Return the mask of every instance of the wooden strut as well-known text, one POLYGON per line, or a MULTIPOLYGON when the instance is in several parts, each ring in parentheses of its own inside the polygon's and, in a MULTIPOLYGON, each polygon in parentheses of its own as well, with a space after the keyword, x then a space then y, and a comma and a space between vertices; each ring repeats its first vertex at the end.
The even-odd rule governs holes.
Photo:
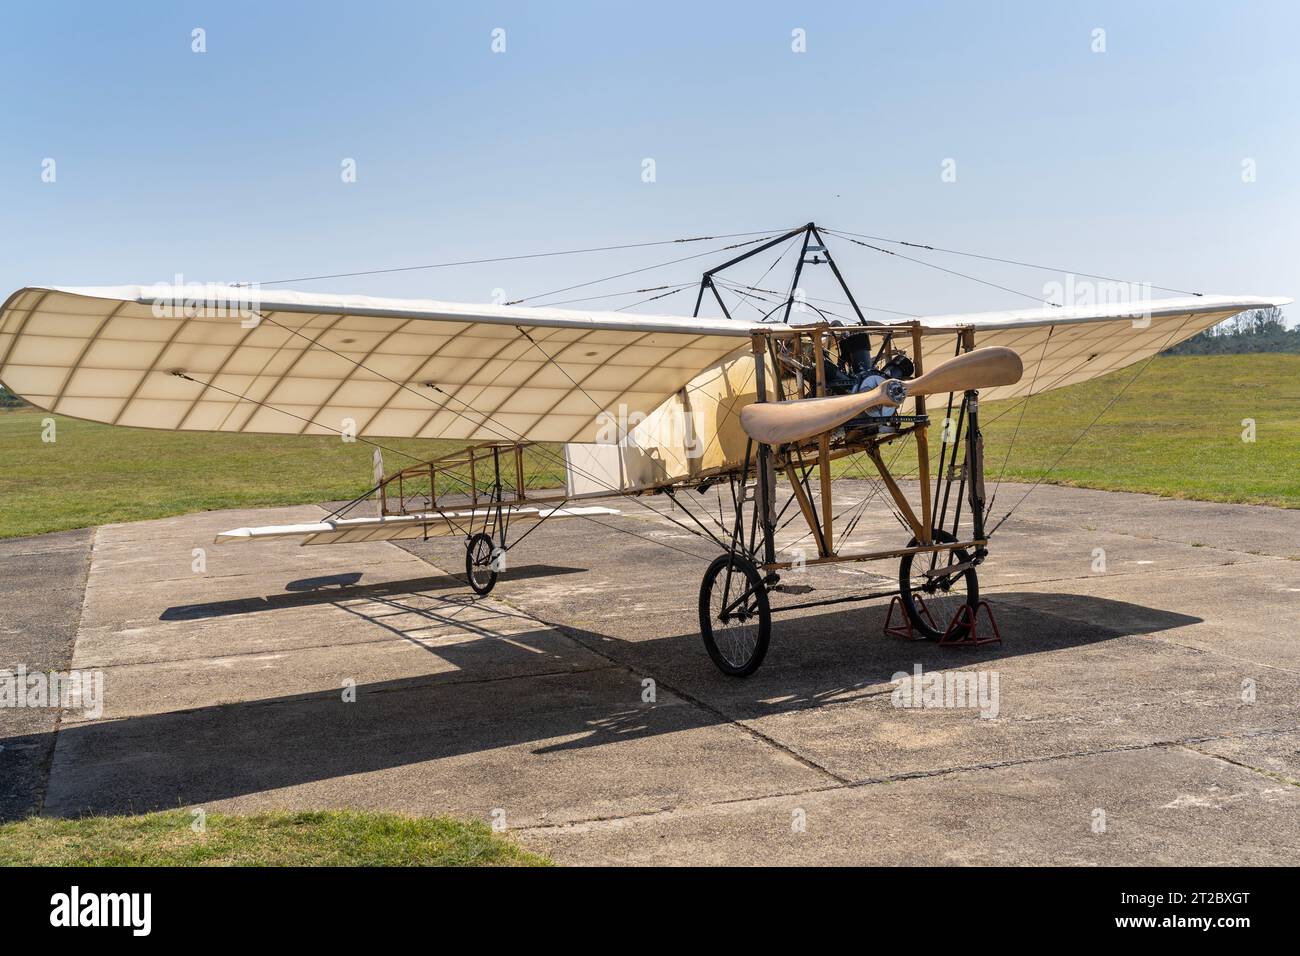
MULTIPOLYGON (((761 442, 757 444, 757 488, 755 513, 760 519, 764 564, 775 564, 775 534, 776 512, 774 498, 775 470, 773 462, 773 448, 761 442)), ((766 377, 767 348, 763 333, 754 332, 751 337, 751 348, 755 364, 756 399, 759 403, 768 401, 766 377)), ((780 371, 778 367, 775 372, 779 378, 780 371)))
MULTIPOLYGON (((918 474, 920 485, 921 509, 921 529, 917 539, 924 544, 932 543, 932 502, 929 482, 930 476, 929 464, 928 425, 926 418, 926 403, 924 395, 915 395, 914 400, 914 414, 920 419, 915 428, 918 459, 918 474)), ((918 377, 923 374, 923 358, 922 329, 919 322, 914 322, 912 326, 913 358, 914 376, 918 377)))
POLYGON ((934 543, 884 551, 855 554, 839 554, 824 558, 811 559, 800 562, 788 561, 767 563, 762 566, 763 570, 777 570, 793 568, 798 564, 802 566, 880 560, 901 557, 911 554, 918 554, 975 548, 987 545, 987 539, 973 539, 968 541, 934 543))
POLYGON ((466 450, 468 458, 470 489, 472 506, 476 507, 478 503, 478 493, 475 464, 474 447, 472 446, 466 450))
POLYGON ((564 502, 572 497, 561 491, 530 497, 527 492, 524 465, 524 451, 532 442, 484 442, 439 458, 407 467, 386 475, 379 484, 377 494, 384 515, 409 513, 406 503, 405 481, 429 481, 429 510, 440 511, 437 482, 440 472, 451 476, 457 484, 466 486, 464 493, 475 508, 482 497, 478 482, 479 464, 491 456, 494 474, 500 474, 500 458, 503 453, 511 454, 514 462, 513 500, 504 491, 510 486, 509 473, 499 480, 502 492, 498 497, 503 504, 564 502), (398 488, 395 499, 388 489, 394 482, 398 488), (455 469, 468 467, 469 479, 455 469))
MULTIPOLYGON (((927 407, 923 395, 914 395, 914 426, 906 431, 916 434, 920 496, 920 516, 915 510, 891 473, 880 452, 880 446, 898 438, 898 434, 867 441, 861 447, 872 461, 897 509, 918 543, 916 547, 853 555, 841 555, 835 551, 832 529, 831 474, 830 463, 850 452, 848 447, 831 452, 829 430, 812 437, 816 444, 820 491, 820 516, 802 481, 790 448, 774 449, 760 444, 760 461, 764 452, 784 473, 791 486, 791 491, 818 549, 818 558, 797 563, 805 565, 890 558, 910 554, 949 550, 963 545, 935 544, 933 537, 934 508, 930 480, 927 407)), ((810 337, 815 367, 814 398, 826 398, 824 327, 820 324, 798 332, 796 342, 805 334, 810 337)), ((911 340, 916 379, 924 374, 922 328, 918 321, 911 324, 911 340)), ((774 491, 771 478, 764 482, 764 468, 759 464, 760 511, 769 521, 774 491)), ((766 571, 796 566, 796 562, 776 562, 773 555, 762 566, 766 571)), ((756 363, 763 363, 767 351, 754 335, 753 351, 756 363)), ((760 383, 758 401, 767 400, 765 390, 760 383)), ((970 542, 967 546, 974 546, 985 542, 970 542)))
POLYGON ((526 487, 524 475, 523 448, 522 444, 516 444, 514 450, 514 455, 516 474, 516 492, 517 500, 521 502, 525 500, 526 496, 525 491, 526 487))
POLYGON ((783 466, 805 520, 817 543, 819 556, 826 557, 830 555, 830 548, 823 535, 823 529, 819 522, 792 463, 788 459, 783 466))
MULTIPOLYGON (((832 526, 833 521, 829 448, 829 432, 823 432, 818 438, 818 463, 821 492, 822 516, 822 543, 821 556, 826 557, 831 554, 834 540, 832 526)), ((816 397, 823 397, 827 395, 825 378, 823 337, 819 326, 810 333, 813 342, 814 358, 816 369, 816 397)))
MULTIPOLYGON (((932 527, 936 516, 929 458, 927 409, 924 396, 913 395, 916 413, 901 417, 912 424, 893 433, 833 444, 829 430, 786 445, 774 446, 755 440, 755 469, 745 468, 743 473, 756 475, 756 518, 762 525, 756 545, 756 563, 766 572, 812 564, 877 560, 963 548, 983 548, 987 543, 978 527, 966 543, 935 543, 932 527), (916 540, 916 546, 868 553, 846 554, 834 550, 831 465, 839 459, 864 452, 872 462, 899 513, 916 540), (819 556, 795 561, 777 561, 773 541, 777 519, 776 476, 780 472, 790 483, 791 493, 814 539, 819 556), (910 503, 882 457, 883 447, 911 433, 916 434, 920 496, 919 510, 910 503), (798 448, 816 452, 820 494, 813 492, 808 479, 812 462, 799 457, 798 448)), ((380 485, 381 506, 385 512, 392 503, 386 484, 396 480, 405 510, 403 478, 426 477, 430 483, 430 505, 438 510, 438 473, 467 466, 471 507, 479 505, 478 460, 489 454, 512 453, 515 470, 513 485, 515 503, 539 504, 569 499, 564 492, 527 494, 524 452, 529 442, 485 442, 389 475, 380 485)), ((779 399, 780 357, 771 355, 772 338, 793 338, 795 347, 808 335, 816 368, 803 382, 814 399, 828 399, 825 364, 829 345, 839 330, 820 323, 797 330, 763 331, 751 334, 758 404, 779 399), (769 359, 777 369, 778 382, 768 382, 769 359)), ((919 323, 909 323, 916 378, 925 375, 922 352, 922 329, 919 323)), ((966 352, 972 351, 974 335, 968 328, 960 335, 966 352)), ((663 488, 642 488, 639 493, 652 493, 663 488)), ((509 478, 499 483, 509 488, 509 478)))
POLYGON ((927 541, 928 537, 925 532, 905 496, 890 473, 877 448, 873 445, 867 445, 866 452, 875 465, 886 487, 902 515, 918 541, 927 541))

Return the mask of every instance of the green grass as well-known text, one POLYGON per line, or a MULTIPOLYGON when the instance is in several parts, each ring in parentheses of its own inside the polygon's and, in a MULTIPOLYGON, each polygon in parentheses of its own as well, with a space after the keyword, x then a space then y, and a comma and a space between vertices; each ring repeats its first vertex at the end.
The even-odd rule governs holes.
MULTIPOLYGON (((1204 500, 1300 508, 1300 354, 1259 354, 1247 356, 1182 356, 1157 358, 1134 380, 1138 365, 1079 385, 1043 393, 1022 406, 1013 401, 982 403, 980 415, 986 450, 985 471, 989 490, 997 480, 1034 482, 1047 473, 1046 483, 1204 500), (1256 441, 1242 441, 1243 419, 1255 419, 1256 441), (1094 426, 1086 427, 1131 379, 1131 384, 1094 426)), ((930 402, 932 456, 937 460, 937 438, 947 404, 930 402)), ((910 444, 901 449, 894 470, 899 476, 915 476, 915 454, 910 444)))
POLYGON ((495 834, 486 823, 458 821, 447 817, 421 818, 358 811, 276 812, 244 816, 211 813, 206 816, 204 833, 194 833, 191 812, 179 810, 135 816, 101 816, 72 819, 34 817, 0 826, 0 865, 75 866, 489 866, 548 865, 548 861, 495 834))
MULTIPOLYGON (((1080 385, 1032 397, 1010 452, 1005 478, 1033 482, 1066 452, 1048 479, 1054 483, 1101 489, 1152 493, 1170 497, 1300 508, 1300 354, 1258 354, 1158 357, 1069 452, 1068 446, 1137 371, 1135 366, 1080 385), (1255 442, 1242 441, 1244 418, 1255 421, 1255 442)), ((986 478, 997 479, 1022 410, 1005 410, 1010 403, 988 403, 981 411, 986 448, 986 478)))
MULTIPOLYGON (((116 428, 57 417, 57 443, 41 442, 41 410, 0 410, 0 538, 213 509, 296 504, 353 498, 371 486, 371 446, 333 438, 183 433, 116 428)), ((1162 357, 1155 360, 1050 474, 1049 482, 1208 500, 1300 506, 1300 354, 1162 357), (1256 420, 1256 442, 1240 440, 1245 417, 1256 420)), ((1130 368, 1087 383, 1032 398, 1004 471, 1007 479, 1036 481, 1137 370, 1130 368)), ((1021 411, 990 402, 983 407, 989 481, 997 480, 1021 411)), ((462 447, 463 443, 384 439, 382 444, 424 460, 462 447)), ((533 488, 561 482, 552 449, 532 452, 528 468, 533 488)), ((399 455, 385 453, 387 469, 411 463, 399 455)), ((943 407, 930 408, 935 420, 942 417, 943 407)))
MULTIPOLYGON (((347 443, 334 436, 287 436, 174 432, 114 427, 56 416, 33 408, 0 411, 0 538, 224 508, 284 505, 351 499, 372 487, 372 446, 361 442, 347 443), (42 420, 54 417, 57 441, 42 442, 42 420)), ((422 461, 465 448, 466 441, 379 440, 387 448, 422 461)), ((543 485, 562 482, 554 449, 529 449, 525 472, 543 485)), ((414 464, 414 459, 384 451, 386 471, 414 464)), ((508 466, 505 480, 513 480, 513 465, 508 466)))

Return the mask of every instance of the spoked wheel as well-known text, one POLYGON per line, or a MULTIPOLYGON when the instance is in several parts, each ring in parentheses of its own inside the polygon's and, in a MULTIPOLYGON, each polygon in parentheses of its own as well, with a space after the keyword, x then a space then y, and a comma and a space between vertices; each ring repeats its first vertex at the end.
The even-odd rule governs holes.
POLYGON ((742 677, 753 673, 763 661, 770 640, 771 612, 766 588, 755 565, 743 556, 729 553, 717 557, 706 571, 701 584, 699 607, 701 635, 710 656, 718 668, 728 675, 742 677))
POLYGON ((492 538, 481 532, 473 535, 468 541, 466 553, 466 573, 471 588, 481 596, 487 595, 497 583, 498 575, 494 561, 494 544, 492 538))
MULTIPOLYGON (((968 567, 949 574, 944 570, 964 564, 970 560, 968 553, 960 548, 946 551, 911 554, 902 557, 900 565, 900 600, 915 630, 929 639, 940 639, 962 605, 970 607, 972 621, 979 601, 978 579, 975 567, 968 567), (921 611, 922 604, 929 616, 921 611)), ((945 531, 935 531, 933 536, 936 543, 955 542, 953 535, 945 531)), ((962 624, 953 632, 954 639, 966 636, 970 626, 962 624)), ((913 537, 907 547, 916 547, 920 543, 913 537)))

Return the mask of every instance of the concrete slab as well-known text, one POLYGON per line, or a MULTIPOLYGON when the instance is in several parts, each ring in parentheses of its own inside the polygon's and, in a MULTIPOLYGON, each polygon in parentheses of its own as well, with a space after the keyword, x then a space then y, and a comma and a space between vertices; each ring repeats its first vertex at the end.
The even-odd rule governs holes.
POLYGON ((632 818, 524 830, 522 843, 566 861, 585 864, 848 865, 1126 865, 1159 862, 1170 865, 1274 865, 1300 857, 1300 790, 1177 746, 1100 754, 714 805, 632 818), (1094 832, 1097 821, 1104 821, 1104 831, 1094 832))
POLYGON ((654 707, 642 703, 640 682, 621 668, 606 667, 586 672, 444 684, 420 678, 359 684, 354 704, 345 702, 337 688, 312 694, 72 725, 61 730, 45 808, 49 813, 126 812, 181 806, 245 812, 274 807, 361 807, 427 814, 448 812, 485 820, 499 807, 511 826, 643 813, 669 807, 807 788, 825 779, 793 757, 671 695, 660 693, 654 707))
POLYGON ((1293 559, 1300 558, 1300 547, 1294 534, 1297 512, 1289 509, 1173 499, 1147 495, 1041 485, 1025 498, 1032 486, 1007 482, 999 488, 992 512, 996 519, 1014 507, 1016 512, 1004 528, 1045 520, 1064 524, 1085 531, 1102 528, 1141 538, 1193 546, 1219 547, 1253 555, 1269 555, 1293 559))
MULTIPOLYGON (((316 519, 316 507, 211 513, 98 529, 72 665, 104 669, 108 694, 103 717, 63 716, 44 807, 59 814, 200 805, 218 809, 355 806, 484 817, 499 807, 527 843, 574 862, 1299 863, 1300 661, 1288 631, 1300 602, 1300 512, 1193 503, 1041 486, 998 534, 980 580, 999 617, 1004 644, 960 652, 883 637, 884 601, 794 611, 778 617, 765 666, 749 680, 730 680, 714 670, 697 635, 698 580, 717 547, 687 532, 667 498, 624 503, 618 518, 554 522, 523 543, 490 600, 475 599, 460 582, 460 540, 306 548, 285 541, 220 549, 210 537, 230 527, 316 519), (920 667, 925 674, 968 672, 998 689, 993 708, 897 708, 893 678, 920 667), (804 810, 806 833, 791 832, 793 810, 804 810), (1107 831, 1092 833, 1095 809, 1107 812, 1107 831), (193 547, 205 549, 206 569, 193 573, 193 547), (1093 571, 1097 548, 1105 551, 1106 571, 1093 571)), ((896 564, 821 567, 788 577, 777 606, 896 587, 896 564)), ((860 520, 853 540, 896 547, 909 536, 879 507, 860 520)), ((28 588, 58 547, 0 543, 32 559, 28 588)), ((849 480, 836 486, 837 507, 850 507, 874 488, 849 480)), ((783 551, 808 546, 794 524, 779 536, 783 551)), ((1004 485, 998 497, 1008 508, 1025 489, 1004 485)))
MULTIPOLYGON (((280 509, 270 517, 242 512, 101 528, 86 592, 86 615, 72 665, 105 671, 106 705, 104 715, 66 714, 51 775, 46 812, 134 811, 192 803, 238 810, 267 806, 363 806, 484 816, 498 806, 523 822, 581 818, 594 809, 616 815, 822 783, 826 775, 670 692, 645 702, 640 677, 547 625, 499 602, 472 598, 463 585, 386 542, 305 550, 285 541, 256 546, 261 571, 251 576, 241 564, 208 562, 206 573, 159 579, 171 561, 213 528, 291 519, 280 509), (320 556, 316 567, 303 567, 303 551, 320 556)), ((551 574, 533 569, 534 581, 551 574)))
MULTIPOLYGON (((0 669, 13 671, 21 665, 31 672, 67 670, 71 658, 81 609, 93 531, 83 530, 0 541, 0 669)), ((60 716, 58 707, 0 707, 0 822, 23 817, 40 810, 60 716)))
POLYGON ((385 638, 384 634, 358 624, 358 618, 403 630, 421 624, 439 624, 473 630, 490 621, 493 633, 532 628, 535 622, 503 606, 471 601, 464 583, 450 576, 418 574, 422 567, 404 562, 398 571, 357 572, 311 579, 311 587, 292 580, 274 591, 275 580, 247 581, 221 589, 227 594, 243 591, 243 596, 204 601, 195 598, 206 587, 206 580, 196 580, 185 595, 169 590, 158 592, 146 585, 97 593, 90 616, 96 623, 83 624, 78 642, 78 659, 84 667, 168 660, 200 659, 213 654, 248 654, 364 643, 385 638), (347 613, 321 613, 330 607, 347 613))
MULTIPOLYGON (((459 682, 480 683, 518 677, 587 671, 612 666, 606 661, 549 627, 524 632, 486 631, 481 624, 474 628, 439 626, 399 631, 386 625, 378 637, 372 629, 353 628, 370 636, 369 640, 249 652, 233 655, 191 657, 112 665, 106 675, 104 718, 123 718, 244 701, 257 701, 317 693, 326 688, 342 690, 346 683, 387 685, 411 678, 433 688, 459 682)), ((82 712, 68 711, 63 722, 65 727, 89 720, 82 712)))
MULTIPOLYGON (((640 538, 573 523, 550 530, 560 552, 583 556, 590 570, 579 578, 513 582, 506 575, 495 595, 561 628, 595 650, 702 703, 830 774, 844 785, 1010 764, 1026 764, 1122 749, 1151 749, 1206 739, 1270 740, 1300 725, 1294 645, 1278 622, 1297 617, 1290 584, 1300 565, 1266 550, 1286 551, 1288 538, 1268 531, 1281 526, 1300 534, 1300 512, 1195 504, 1186 522, 1158 529, 1136 519, 1155 499, 1040 486, 996 538, 992 558, 979 572, 1007 637, 1005 644, 960 653, 881 637, 884 603, 851 604, 778 616, 764 668, 746 681, 727 680, 710 667, 694 627, 698 582, 708 548, 664 519, 630 506, 620 523, 640 538), (926 672, 975 671, 999 678, 1000 708, 994 720, 970 710, 901 710, 891 703, 892 677, 919 666, 926 672), (669 542, 689 554, 667 554, 647 537, 669 542), (1093 571, 1097 548, 1105 551, 1104 572, 1093 571), (1242 699, 1246 681, 1252 682, 1253 701, 1242 699), (627 611, 609 616, 610 603, 627 611)), ((813 588, 809 594, 775 597, 776 605, 894 586, 895 566, 880 564, 812 569, 783 581, 813 588)), ((878 548, 902 542, 887 513, 862 518, 853 538, 878 548)), ((457 557, 448 541, 408 545, 444 567, 457 557)), ((837 509, 870 492, 868 486, 845 482, 837 486, 837 509)), ((777 540, 787 549, 800 543, 792 528, 777 540)), ((1186 502, 1165 502, 1160 511, 1175 515, 1186 502)), ((1003 486, 1005 500, 1028 489, 1003 486)))
POLYGON ((1263 669, 1280 669, 1300 675, 1300 640, 1296 639, 1295 624, 1300 618, 1300 562, 1277 558, 1259 558, 1248 564, 1213 567, 1193 567, 1161 575, 1155 583, 1150 574, 1122 575, 1091 575, 1069 582, 1069 592, 1063 592, 1061 581, 1033 580, 1012 584, 995 584, 986 589, 990 597, 1034 611, 1069 613, 1069 606, 1104 595, 1113 603, 1097 602, 1097 623, 1125 632, 1146 625, 1150 639, 1196 648, 1241 662, 1246 677, 1263 669), (1163 618, 1170 626, 1154 627, 1163 618))
POLYGON ((1255 770, 1296 786, 1300 786, 1300 732, 1279 734, 1247 734, 1216 739, 1197 743, 1194 749, 1255 770))

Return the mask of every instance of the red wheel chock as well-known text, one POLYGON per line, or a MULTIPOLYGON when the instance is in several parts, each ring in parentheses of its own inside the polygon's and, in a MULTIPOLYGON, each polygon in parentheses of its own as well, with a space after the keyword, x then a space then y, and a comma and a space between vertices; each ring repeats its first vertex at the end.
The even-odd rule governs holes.
MULTIPOLYGON (((911 619, 903 607, 899 596, 895 594, 891 600, 883 630, 884 635, 910 640, 923 640, 923 637, 915 634, 911 619), (901 624, 893 624, 892 620, 895 608, 899 609, 901 620, 901 624)), ((922 597, 916 593, 914 600, 921 615, 923 615, 930 627, 937 630, 937 626, 928 610, 922 597)))
POLYGON ((1001 642, 1000 632, 988 601, 981 600, 973 612, 968 604, 963 604, 958 610, 949 624, 938 644, 943 647, 970 647, 1001 642), (987 619, 992 635, 981 636, 978 628, 979 614, 982 609, 987 619), (965 632, 961 637, 953 636, 964 627, 965 632))

